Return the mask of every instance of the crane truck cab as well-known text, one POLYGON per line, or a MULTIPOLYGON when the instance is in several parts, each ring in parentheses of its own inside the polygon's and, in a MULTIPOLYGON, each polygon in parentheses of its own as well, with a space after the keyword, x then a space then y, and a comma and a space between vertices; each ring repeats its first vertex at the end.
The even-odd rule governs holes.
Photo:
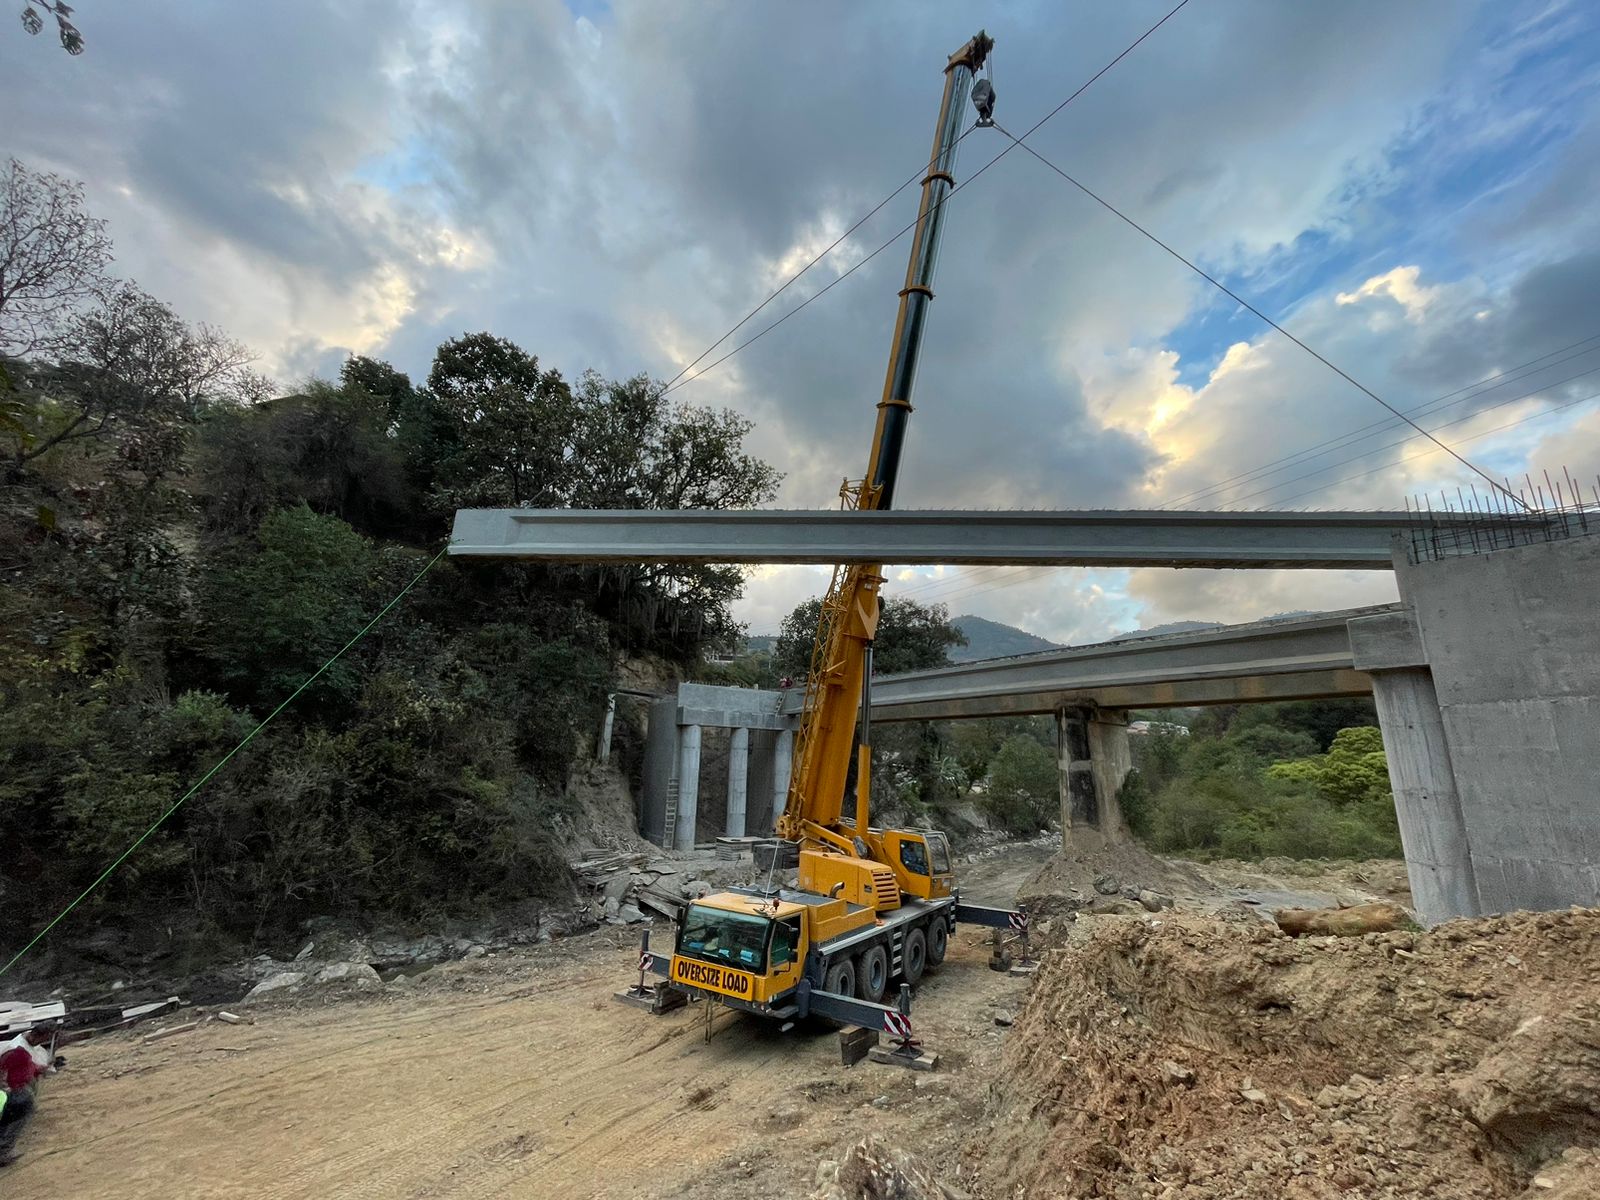
MULTIPOLYGON (((956 914, 953 897, 932 902, 896 895, 892 908, 856 903, 836 888, 832 895, 808 889, 802 879, 800 887, 763 891, 738 887, 691 902, 679 923, 667 977, 672 985, 687 991, 714 994, 720 1002, 767 1016, 788 1017, 800 1012, 799 992, 804 989, 880 1003, 895 980, 914 985, 927 967, 943 961, 956 914)), ((841 855, 804 851, 836 862, 817 865, 836 870, 848 861, 841 855)))

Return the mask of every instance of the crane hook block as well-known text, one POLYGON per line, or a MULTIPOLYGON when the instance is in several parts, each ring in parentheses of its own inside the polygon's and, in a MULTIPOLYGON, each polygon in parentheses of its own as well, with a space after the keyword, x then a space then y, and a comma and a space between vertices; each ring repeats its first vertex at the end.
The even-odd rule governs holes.
POLYGON ((992 82, 985 78, 977 81, 972 87, 971 100, 978 114, 977 126, 982 127, 989 127, 993 125, 993 117, 996 95, 992 82))

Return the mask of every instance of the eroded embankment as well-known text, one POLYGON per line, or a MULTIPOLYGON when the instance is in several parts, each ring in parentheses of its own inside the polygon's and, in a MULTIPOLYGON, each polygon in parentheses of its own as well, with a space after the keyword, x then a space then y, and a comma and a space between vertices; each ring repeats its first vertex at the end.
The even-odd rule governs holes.
POLYGON ((1455 921, 1429 932, 1293 940, 1266 926, 1242 927, 1189 915, 1106 919, 1081 947, 1050 951, 1008 1047, 992 1135, 969 1147, 969 1160, 988 1195, 1208 1198, 1431 1197, 1600 1197, 1600 909, 1455 921))

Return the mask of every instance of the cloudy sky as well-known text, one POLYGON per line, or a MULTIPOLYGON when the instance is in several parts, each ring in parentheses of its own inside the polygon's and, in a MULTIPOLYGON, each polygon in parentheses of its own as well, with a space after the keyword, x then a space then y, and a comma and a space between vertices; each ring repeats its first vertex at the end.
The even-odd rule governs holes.
MULTIPOLYGON (((564 371, 669 377, 926 160, 945 57, 984 23, 995 41, 999 120, 1020 134, 1134 39, 1171 3, 669 3, 662 0, 277 0, 261 3, 83 0, 76 10, 89 50, 74 60, 46 39, 0 29, 0 77, 8 120, 0 151, 85 181, 93 208, 110 220, 121 270, 195 320, 216 323, 252 345, 278 380, 333 374, 349 352, 378 355, 420 378, 439 340, 483 328, 511 338, 564 371)), ((1600 13, 1584 2, 1196 0, 1029 141, 1491 473, 1600 468, 1600 13)), ((1468 471, 1018 151, 953 199, 897 503, 903 507, 1397 508, 1405 496, 1469 481, 1468 471)), ((828 507, 841 477, 861 473, 905 262, 896 245, 762 341, 677 392, 684 401, 735 407, 755 420, 754 448, 785 471, 783 507, 828 507)), ((1388 574, 961 569, 898 572, 897 591, 1075 643, 1179 618, 1233 620, 1392 599, 1388 574)), ((853 265, 916 215, 911 188, 767 311, 778 316, 853 265)), ((825 579, 805 567, 756 571, 740 614, 760 633, 825 579)), ((978 130, 964 141, 956 175, 964 179, 1006 146, 1000 133, 978 130)))

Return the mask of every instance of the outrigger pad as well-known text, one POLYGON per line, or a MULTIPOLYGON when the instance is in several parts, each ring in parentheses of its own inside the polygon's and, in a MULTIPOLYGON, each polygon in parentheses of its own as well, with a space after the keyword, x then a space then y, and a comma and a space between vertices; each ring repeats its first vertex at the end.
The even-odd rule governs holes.
POLYGON ((613 997, 616 1001, 660 1015, 685 1006, 688 998, 684 993, 674 988, 658 985, 646 985, 642 988, 634 987, 621 992, 614 993, 613 997))
POLYGON ((868 1050, 868 1056, 873 1062, 904 1067, 912 1070, 930 1072, 936 1070, 938 1062, 937 1054, 918 1049, 876 1047, 868 1050))
POLYGON ((851 1066, 865 1058, 879 1043, 879 1030, 857 1026, 848 1026, 839 1031, 839 1038, 842 1066, 851 1066))

